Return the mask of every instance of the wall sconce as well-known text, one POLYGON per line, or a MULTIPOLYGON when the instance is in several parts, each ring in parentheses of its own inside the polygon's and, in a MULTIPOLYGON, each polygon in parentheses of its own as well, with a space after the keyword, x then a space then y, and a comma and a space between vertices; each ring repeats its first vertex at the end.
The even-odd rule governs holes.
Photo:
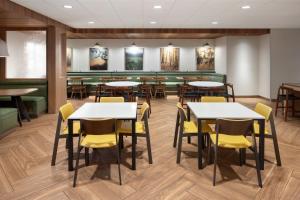
POLYGON ((101 48, 101 46, 97 41, 94 46, 94 48, 101 48))
POLYGON ((5 57, 9 56, 8 51, 7 45, 6 42, 0 39, 0 57, 5 57))

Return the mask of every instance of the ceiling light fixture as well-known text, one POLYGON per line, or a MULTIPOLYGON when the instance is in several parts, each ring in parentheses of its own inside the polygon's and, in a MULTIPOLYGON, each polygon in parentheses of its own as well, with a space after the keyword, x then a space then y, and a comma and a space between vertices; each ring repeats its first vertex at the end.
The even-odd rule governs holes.
POLYGON ((218 21, 213 21, 212 23, 213 25, 217 25, 218 23, 218 21))
POLYGON ((160 5, 154 5, 153 8, 156 9, 161 9, 163 7, 160 5))
POLYGON ((150 21, 150 24, 157 24, 157 22, 155 21, 150 21))
POLYGON ((251 8, 251 6, 249 5, 245 5, 241 7, 242 9, 246 10, 251 8))
POLYGON ((64 5, 64 8, 69 9, 73 8, 72 7, 71 5, 64 5))
POLYGON ((87 22, 90 24, 94 24, 96 22, 92 21, 87 22))

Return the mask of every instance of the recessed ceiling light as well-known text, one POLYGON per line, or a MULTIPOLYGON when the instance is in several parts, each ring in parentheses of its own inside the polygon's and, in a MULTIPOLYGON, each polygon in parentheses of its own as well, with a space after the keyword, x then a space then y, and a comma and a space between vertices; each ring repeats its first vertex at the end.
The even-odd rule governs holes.
POLYGON ((73 7, 70 5, 64 5, 64 8, 71 9, 73 7))
POLYGON ((150 24, 156 24, 158 22, 154 21, 150 21, 150 24))
POLYGON ((212 23, 213 25, 217 25, 218 23, 218 21, 213 21, 212 23))
POLYGON ((87 22, 90 24, 94 24, 96 22, 92 21, 87 22))
POLYGON ((161 9, 163 7, 160 5, 154 5, 153 8, 156 9, 161 9))
POLYGON ((252 7, 249 5, 245 5, 241 7, 242 9, 247 10, 245 9, 250 9, 252 7))

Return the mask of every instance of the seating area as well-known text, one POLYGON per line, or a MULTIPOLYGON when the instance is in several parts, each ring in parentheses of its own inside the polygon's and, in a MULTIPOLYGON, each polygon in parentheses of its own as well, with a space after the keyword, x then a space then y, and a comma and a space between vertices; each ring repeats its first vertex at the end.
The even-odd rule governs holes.
POLYGON ((200 0, 187 1, 171 0, 95 0, 91 1, 77 0, 0 0, 0 200, 157 200, 300 200, 300 66, 300 6, 300 1, 260 0, 200 0))

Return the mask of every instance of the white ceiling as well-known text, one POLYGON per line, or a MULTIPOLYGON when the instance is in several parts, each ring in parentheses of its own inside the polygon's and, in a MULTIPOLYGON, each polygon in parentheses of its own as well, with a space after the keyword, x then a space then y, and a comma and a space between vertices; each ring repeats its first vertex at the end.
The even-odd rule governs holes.
POLYGON ((14 2, 24 6, 47 16, 75 28, 300 28, 300 0, 11 0, 14 2), (240 8, 244 5, 250 5, 252 9, 244 10, 240 8), (157 10, 153 9, 153 5, 161 5, 163 9, 157 10), (73 9, 66 9, 62 6, 67 5, 73 5, 73 9), (212 21, 218 21, 219 25, 211 25, 212 21), (155 21, 158 23, 153 25, 148 22, 155 21), (89 21, 94 21, 94 24, 88 24, 89 21))

